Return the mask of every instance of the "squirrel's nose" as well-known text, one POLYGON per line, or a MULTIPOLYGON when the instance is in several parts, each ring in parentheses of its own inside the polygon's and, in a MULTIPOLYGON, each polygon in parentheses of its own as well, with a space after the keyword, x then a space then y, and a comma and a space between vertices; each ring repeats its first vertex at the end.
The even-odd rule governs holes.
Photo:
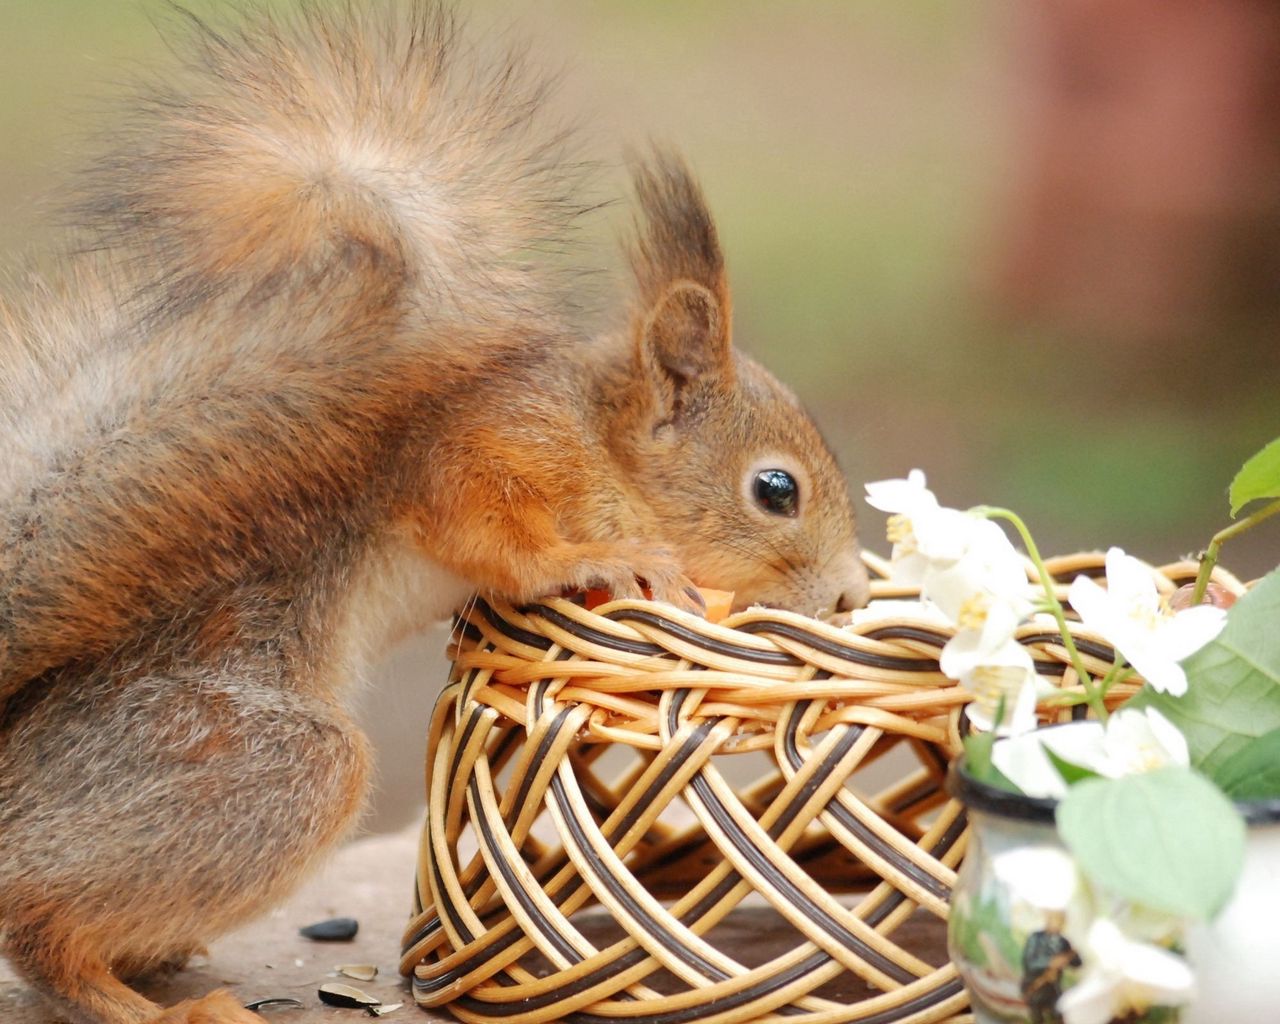
POLYGON ((865 567, 859 558, 855 558, 850 576, 836 603, 835 612, 846 612, 865 606, 869 598, 869 578, 865 567))
POLYGON ((865 590, 852 590, 843 592, 837 600, 835 608, 835 612, 848 612, 866 605, 868 596, 865 590))

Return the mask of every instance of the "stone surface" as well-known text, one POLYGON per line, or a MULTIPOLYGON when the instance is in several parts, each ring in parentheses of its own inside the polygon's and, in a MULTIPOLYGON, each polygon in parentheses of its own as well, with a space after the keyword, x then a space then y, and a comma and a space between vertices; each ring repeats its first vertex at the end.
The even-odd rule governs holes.
MULTIPOLYGON (((304 1003, 304 1009, 263 1010, 263 1018, 273 1024, 335 1024, 344 1020, 352 1024, 373 1019, 359 1010, 330 1008, 320 1004, 316 990, 327 981, 343 981, 391 1003, 405 1004, 384 1019, 412 1024, 454 1020, 449 1015, 424 1012, 416 1006, 397 970, 400 936, 409 915, 418 831, 416 827, 400 833, 357 840, 340 851, 322 873, 311 880, 286 904, 253 923, 213 943, 207 956, 198 958, 185 970, 138 986, 151 998, 165 1005, 221 987, 227 987, 242 1003, 272 997, 291 997, 304 1003), (299 927, 336 916, 356 917, 361 925, 356 940, 349 942, 314 942, 298 935, 299 927), (374 964, 380 969, 377 978, 369 982, 339 977, 333 969, 340 964, 374 964)), ((0 962, 0 1019, 7 1024, 51 1024, 59 1019, 0 962)))
MULTIPOLYGON (((304 1008, 263 1010, 263 1018, 272 1024, 354 1024, 372 1019, 362 1011, 322 1006, 316 991, 325 982, 342 981, 387 1002, 405 1004, 385 1019, 404 1024, 428 1024, 454 1020, 449 1014, 418 1009, 397 969, 400 938, 409 915, 418 836, 417 826, 403 832, 357 840, 340 851, 328 866, 283 906, 213 944, 207 956, 196 959, 186 970, 138 985, 151 999, 166 1005, 225 986, 243 1003, 277 996, 298 999, 304 1008), (299 936, 299 927, 339 916, 355 917, 361 926, 352 942, 316 942, 299 936), (341 977, 334 969, 339 964, 374 964, 380 969, 377 977, 369 982, 341 977)), ((748 965, 764 962, 794 946, 799 937, 777 914, 750 900, 709 937, 748 965)), ((59 1019, 0 962, 0 1020, 8 1024, 52 1024, 59 1019)), ((924 917, 907 923, 897 937, 929 963, 945 962, 944 932, 939 922, 924 917)), ((580 921, 582 930, 601 947, 619 937, 618 925, 595 910, 580 921)), ((872 994, 862 984, 847 978, 824 989, 821 996, 853 1003, 872 994)), ((648 979, 661 991, 661 978, 648 979)))

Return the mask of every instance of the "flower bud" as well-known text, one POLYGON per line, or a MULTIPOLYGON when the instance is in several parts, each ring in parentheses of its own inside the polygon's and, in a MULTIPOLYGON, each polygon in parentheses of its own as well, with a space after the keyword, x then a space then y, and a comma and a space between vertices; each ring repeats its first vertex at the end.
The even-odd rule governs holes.
MULTIPOLYGON (((1236 595, 1218 583, 1209 582, 1200 603, 1209 605, 1225 610, 1230 608, 1236 601, 1236 595)), ((1169 608, 1175 612, 1187 609, 1193 606, 1194 583, 1188 583, 1177 589, 1169 599, 1169 608)))

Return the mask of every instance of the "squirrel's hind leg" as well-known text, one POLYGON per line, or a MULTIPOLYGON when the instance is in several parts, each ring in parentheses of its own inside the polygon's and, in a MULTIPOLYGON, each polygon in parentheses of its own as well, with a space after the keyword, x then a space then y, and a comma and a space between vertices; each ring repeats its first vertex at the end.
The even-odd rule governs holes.
POLYGON ((188 948, 179 949, 161 956, 126 956, 116 959, 111 965, 112 973, 126 982, 172 974, 184 970, 193 956, 207 953, 207 948, 201 944, 194 944, 188 948))
POLYGON ((77 1024, 261 1024, 261 1017, 246 1010, 225 991, 214 992, 200 999, 187 1000, 167 1010, 151 1002, 117 978, 86 937, 77 937, 53 922, 10 925, 3 950, 15 967, 60 1011, 77 1024))
POLYGON ((223 992, 164 1010, 128 987, 119 973, 184 955, 283 899, 312 863, 346 833, 362 801, 368 769, 366 742, 342 710, 325 700, 271 682, 209 673, 122 680, 104 671, 101 678, 59 678, 9 722, 0 739, 0 924, 5 954, 20 973, 76 1024, 246 1024, 260 1019, 223 992))

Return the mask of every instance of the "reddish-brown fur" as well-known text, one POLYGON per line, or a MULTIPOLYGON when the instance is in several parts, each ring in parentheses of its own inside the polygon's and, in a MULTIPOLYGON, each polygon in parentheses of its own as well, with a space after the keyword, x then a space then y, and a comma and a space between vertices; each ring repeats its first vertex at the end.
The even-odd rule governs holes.
POLYGON ((788 390, 732 347, 729 293, 715 230, 695 181, 675 156, 658 153, 635 170, 640 219, 632 257, 636 286, 626 331, 590 339, 567 316, 578 285, 540 253, 562 247, 584 206, 565 136, 540 113, 545 82, 518 59, 475 64, 445 13, 425 1, 248 14, 241 25, 218 30, 194 21, 185 37, 186 64, 143 92, 85 184, 77 209, 91 255, 67 257, 61 281, 23 280, 0 316, 0 428, 14 445, 0 472, 0 925, 6 956, 73 1020, 102 1024, 251 1021, 224 993, 162 1012, 119 979, 174 961, 281 897, 352 824, 364 792, 368 755, 341 702, 384 615, 372 601, 407 564, 424 578, 409 620, 447 612, 469 589, 524 600, 570 587, 600 586, 697 608, 690 582, 737 591, 738 599, 818 612, 857 603, 865 587, 845 484, 817 432, 788 390), (752 470, 782 465, 801 482, 801 514, 772 517, 751 498, 752 470))

